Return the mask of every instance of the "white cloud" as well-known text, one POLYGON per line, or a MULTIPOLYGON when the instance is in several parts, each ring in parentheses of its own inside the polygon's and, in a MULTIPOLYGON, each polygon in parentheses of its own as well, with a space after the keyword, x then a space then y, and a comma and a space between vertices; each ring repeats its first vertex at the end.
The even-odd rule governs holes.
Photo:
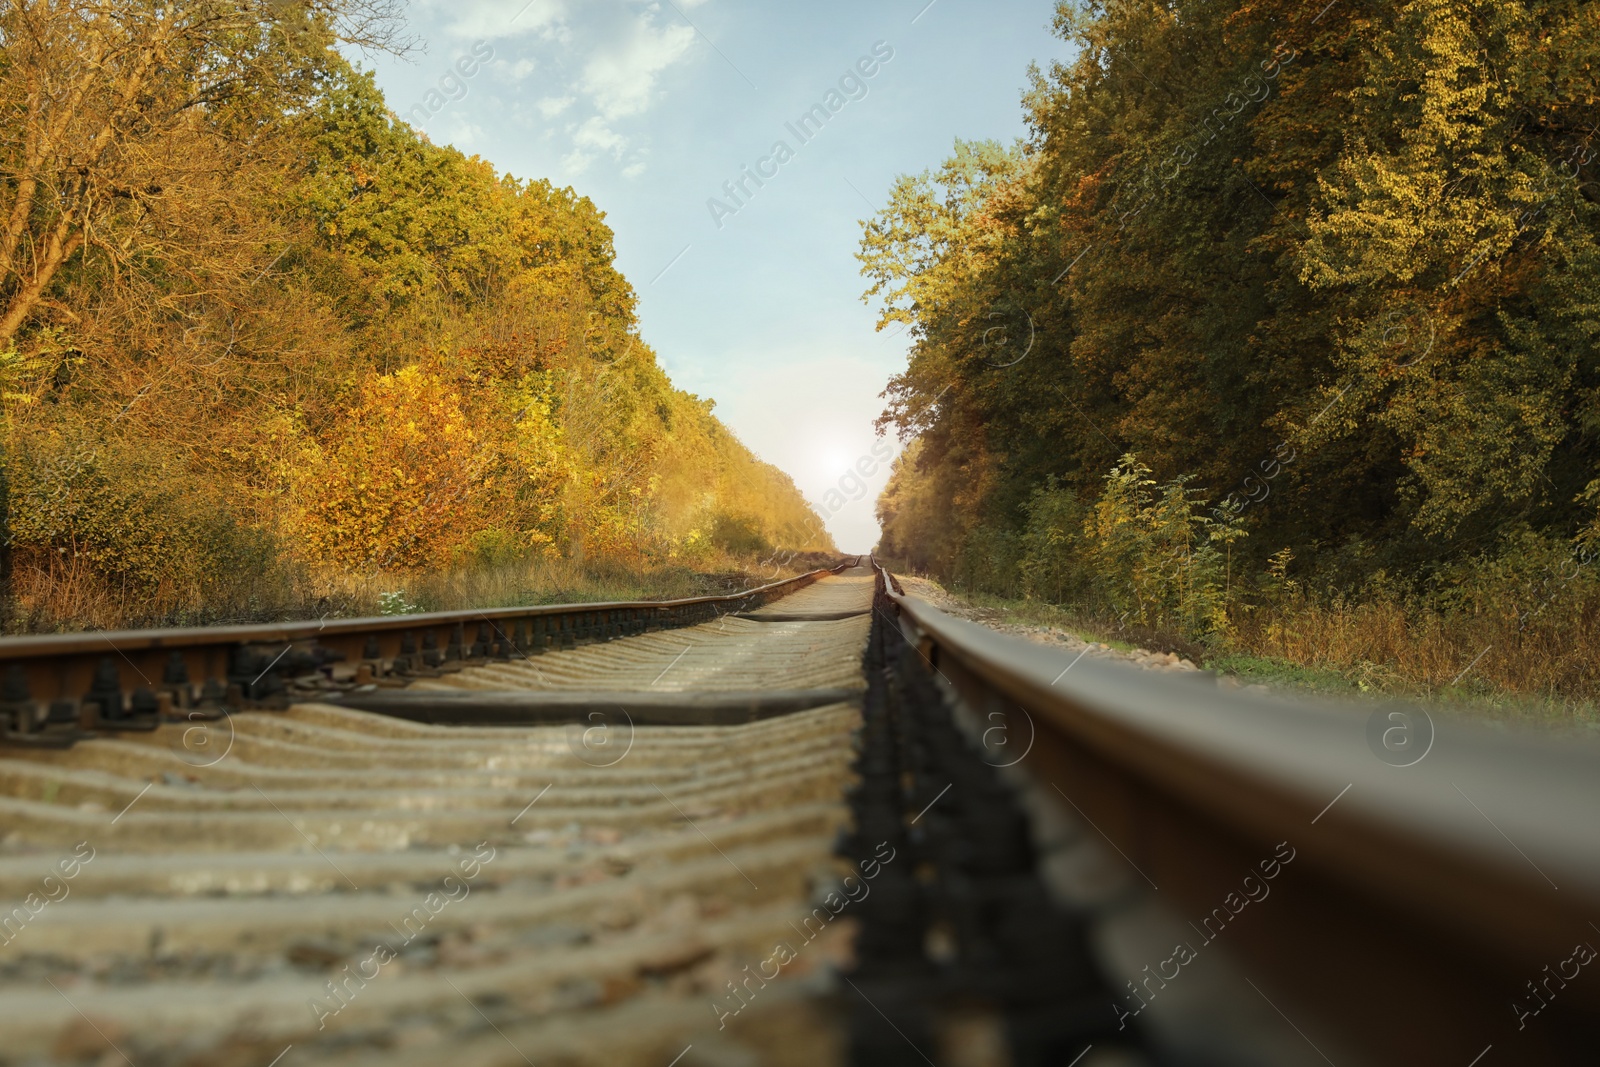
MULTIPOLYGON (((521 107, 533 107, 544 125, 543 136, 561 138, 563 129, 549 129, 550 122, 564 117, 568 150, 561 162, 570 173, 579 174, 600 158, 614 159, 625 177, 634 178, 645 172, 643 152, 631 143, 632 129, 617 130, 618 122, 645 114, 659 95, 662 74, 688 57, 697 33, 674 9, 658 0, 628 0, 606 3, 540 0, 412 0, 414 21, 450 38, 489 41, 500 62, 495 80, 513 92, 521 107)), ((707 0, 674 0, 680 10, 696 8, 707 0)))
POLYGON ((442 141, 471 154, 475 146, 481 145, 486 131, 479 125, 463 119, 449 122, 442 141))
POLYGON ((575 102, 576 97, 570 96, 548 97, 539 100, 536 105, 542 116, 546 119, 552 119, 563 112, 575 102))
POLYGON ((604 43, 585 63, 579 85, 603 117, 613 119, 638 114, 648 107, 657 77, 664 70, 684 55, 696 34, 687 24, 657 26, 648 12, 633 19, 620 36, 604 43))
POLYGON ((626 140, 607 126, 600 116, 592 116, 582 123, 569 128, 574 149, 563 159, 563 164, 573 173, 581 173, 598 155, 607 154, 620 160, 626 147, 626 140))
POLYGON ((607 151, 619 157, 626 144, 625 140, 608 127, 602 118, 595 116, 586 120, 573 131, 573 142, 580 147, 607 151))
POLYGON ((623 177, 631 180, 639 177, 646 171, 648 158, 650 153, 648 147, 637 147, 629 154, 628 163, 621 169, 620 173, 623 177))
POLYGON ((531 34, 546 36, 561 33, 560 25, 567 9, 566 0, 512 0, 511 4, 502 0, 415 0, 418 7, 435 10, 442 15, 450 33, 458 37, 492 39, 531 34))

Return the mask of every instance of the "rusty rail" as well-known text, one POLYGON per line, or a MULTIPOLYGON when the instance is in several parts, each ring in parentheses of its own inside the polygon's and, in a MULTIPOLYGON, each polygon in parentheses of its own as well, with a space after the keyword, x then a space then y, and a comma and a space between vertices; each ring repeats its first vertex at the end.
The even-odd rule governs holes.
MULTIPOLYGON (((1591 1061, 1600 1024, 1600 976, 1590 973, 1600 931, 1600 747, 1585 739, 1555 739, 1443 719, 1408 705, 1315 703, 1218 690, 1210 675, 1161 675, 1064 653, 958 619, 899 589, 882 568, 896 625, 920 655, 912 659, 958 695, 985 741, 1009 743, 1021 769, 1128 877, 1197 953, 1218 938, 1255 988, 1240 987, 1260 1015, 1293 1021, 1289 1037, 1309 1062, 1399 1064, 1565 1064, 1591 1061), (1404 759, 1392 758, 1384 743, 1394 729, 1427 733, 1404 759), (1258 904, 1240 894, 1246 878, 1264 891, 1258 904)), ((1129 1017, 1163 1004, 1170 969, 1154 980, 1139 962, 1180 970, 1183 960, 1166 945, 1160 954, 1109 967, 1120 995, 1108 1008, 1129 1017)))
POLYGON ((830 569, 821 569, 737 593, 670 600, 547 605, 253 625, 113 631, 0 639, 0 739, 13 744, 66 745, 97 730, 148 730, 166 721, 222 716, 234 708, 285 706, 296 683, 329 694, 402 686, 414 678, 452 672, 472 663, 516 659, 660 629, 688 626, 724 615, 746 613, 850 564, 848 560, 830 569))

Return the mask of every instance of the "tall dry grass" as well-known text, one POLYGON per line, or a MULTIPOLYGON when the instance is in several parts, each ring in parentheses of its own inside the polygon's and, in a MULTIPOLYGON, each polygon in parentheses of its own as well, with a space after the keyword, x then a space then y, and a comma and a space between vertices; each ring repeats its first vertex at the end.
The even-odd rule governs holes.
POLYGON ((58 560, 39 554, 24 554, 13 560, 12 601, 5 631, 11 634, 245 623, 323 618, 342 618, 553 603, 667 599, 732 592, 804 572, 822 564, 816 555, 797 556, 782 567, 763 557, 719 554, 682 562, 593 559, 583 562, 557 557, 540 556, 468 564, 439 570, 367 575, 279 567, 245 576, 231 586, 200 591, 184 590, 159 599, 106 581, 90 567, 67 557, 58 560))
POLYGON ((1449 613, 1388 600, 1360 603, 1297 603, 1265 607, 1244 617, 1226 642, 1232 650, 1339 673, 1366 689, 1427 692, 1502 693, 1562 703, 1600 701, 1600 598, 1590 595, 1577 602, 1562 603, 1560 612, 1519 619, 1516 613, 1449 613))

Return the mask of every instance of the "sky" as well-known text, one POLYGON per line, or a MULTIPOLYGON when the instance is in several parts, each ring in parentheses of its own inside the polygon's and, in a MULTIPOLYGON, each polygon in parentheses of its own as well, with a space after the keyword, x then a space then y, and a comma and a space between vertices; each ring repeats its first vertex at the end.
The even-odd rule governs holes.
POLYGON ((862 221, 882 207, 895 177, 937 167, 958 139, 1012 141, 1024 134, 1020 101, 1029 65, 1068 59, 1067 45, 1050 35, 1051 0, 888 0, 882 3, 738 4, 725 0, 412 0, 406 18, 422 49, 408 57, 366 56, 392 109, 439 144, 452 144, 520 178, 547 178, 593 199, 614 231, 618 266, 638 292, 641 333, 677 387, 716 400, 716 413, 758 456, 786 471, 821 514, 842 551, 866 551, 879 536, 872 502, 889 474, 873 426, 887 381, 906 366, 906 338, 876 332, 877 308, 864 304, 857 260, 862 221), (850 475, 864 456, 876 470, 863 492, 850 475), (823 498, 842 483, 847 502, 829 509, 823 498), (799 121, 817 104, 826 120, 799 121))

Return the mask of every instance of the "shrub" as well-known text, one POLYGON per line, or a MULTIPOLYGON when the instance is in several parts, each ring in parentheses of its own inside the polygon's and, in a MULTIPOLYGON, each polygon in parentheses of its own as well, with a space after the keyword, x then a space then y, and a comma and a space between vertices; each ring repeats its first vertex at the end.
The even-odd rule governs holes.
POLYGON ((757 520, 751 517, 720 514, 713 521, 710 533, 711 543, 725 552, 735 555, 751 555, 763 553, 771 548, 757 520))
POLYGON ((1234 518, 1215 519, 1205 514, 1200 491, 1188 488, 1189 474, 1159 485, 1136 455, 1128 453, 1108 472, 1100 498, 1089 508, 1053 483, 1035 492, 1028 503, 1019 569, 1026 591, 1058 600, 1088 601, 1090 609, 1131 619, 1144 628, 1169 628, 1192 638, 1227 630, 1230 577, 1227 547, 1245 534, 1234 518))
POLYGON ((23 614, 48 621, 74 619, 100 626, 161 618, 208 604, 219 606, 244 602, 272 583, 279 553, 271 533, 242 524, 212 486, 149 441, 124 441, 96 436, 82 427, 55 427, 27 432, 13 431, 5 453, 8 504, 7 546, 12 557, 14 595, 23 614))
POLYGON ((1090 590, 1093 577, 1087 561, 1088 546, 1086 528, 1089 511, 1070 489, 1061 489, 1053 477, 1045 487, 1036 488, 1025 506, 1026 522, 1022 538, 1019 572, 1023 592, 1030 597, 1059 603, 1084 601, 1090 590))

